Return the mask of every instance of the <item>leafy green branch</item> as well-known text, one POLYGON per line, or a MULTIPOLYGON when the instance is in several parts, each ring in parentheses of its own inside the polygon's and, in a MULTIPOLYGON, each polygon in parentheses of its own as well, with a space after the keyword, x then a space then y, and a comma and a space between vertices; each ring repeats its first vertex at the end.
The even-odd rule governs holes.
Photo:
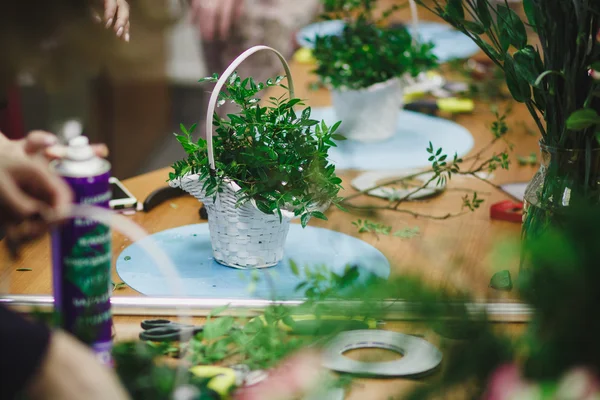
MULTIPOLYGON (((337 133, 340 122, 329 127, 325 122, 312 119, 310 106, 296 112, 296 108, 304 106, 303 100, 282 96, 278 98, 273 97, 263 106, 258 95, 263 89, 278 86, 284 88, 282 75, 259 84, 252 78, 241 79, 235 72, 228 78, 226 86, 219 96, 219 104, 234 103, 239 107, 239 112, 222 117, 215 113, 212 121, 217 134, 213 136, 215 168, 211 168, 208 161, 207 144, 205 139, 193 140, 194 126, 188 129, 181 124, 181 133, 174 135, 188 155, 186 159, 176 162, 169 176, 170 181, 192 174, 197 174, 203 185, 202 189, 206 197, 215 197, 231 179, 241 187, 237 194, 237 205, 253 200, 260 211, 269 214, 277 213, 282 218, 282 210, 293 211, 294 215, 300 217, 303 225, 307 224, 310 217, 322 219, 327 218, 318 208, 323 205, 339 203, 338 193, 342 181, 335 173, 335 168, 327 159, 329 149, 336 146, 335 141, 345 139, 337 133)), ((216 82, 219 75, 214 75, 200 82, 216 82)))
POLYGON ((491 173, 498 169, 508 169, 510 163, 508 151, 513 147, 506 139, 509 129, 505 119, 510 112, 510 108, 501 114, 494 108, 495 121, 491 125, 492 140, 472 156, 465 158, 459 158, 456 153, 451 157, 444 153, 443 148, 435 148, 431 142, 426 150, 430 154, 429 160, 432 164, 430 169, 418 172, 399 178, 383 182, 346 197, 341 202, 341 206, 351 210, 389 210, 410 215, 416 217, 434 219, 447 219, 463 215, 469 211, 473 211, 480 207, 483 201, 476 191, 471 196, 467 194, 462 200, 462 207, 460 211, 437 216, 415 212, 399 207, 420 192, 428 188, 434 183, 438 186, 447 184, 454 175, 472 177, 500 190, 498 185, 483 177, 483 173, 491 173), (399 198, 390 199, 386 205, 356 205, 350 201, 368 195, 372 190, 400 183, 405 183, 425 175, 430 175, 429 179, 425 180, 423 184, 410 191, 399 198), (507 151, 495 152, 485 157, 489 150, 501 141, 508 145, 507 151), (462 168, 467 163, 471 163, 467 169, 462 168))
POLYGON ((374 16, 377 0, 324 0, 325 12, 324 19, 343 19, 345 24, 341 35, 318 36, 314 41, 313 55, 317 61, 316 73, 324 84, 334 88, 358 90, 408 74, 416 77, 420 72, 437 67, 437 60, 432 52, 433 44, 416 42, 406 27, 387 28, 382 25, 394 12, 406 6, 406 3, 394 5, 384 11, 379 19, 374 16))
POLYGON ((392 226, 387 225, 380 223, 373 222, 369 220, 358 219, 357 221, 353 221, 352 224, 357 227, 358 233, 372 233, 376 235, 400 237, 400 238, 409 239, 416 236, 420 234, 420 229, 417 227, 401 229, 392 233, 392 226))

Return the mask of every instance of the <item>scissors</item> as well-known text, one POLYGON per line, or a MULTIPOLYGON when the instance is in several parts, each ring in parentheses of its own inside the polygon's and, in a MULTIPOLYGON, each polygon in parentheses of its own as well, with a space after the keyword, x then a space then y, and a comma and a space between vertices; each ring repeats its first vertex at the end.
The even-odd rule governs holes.
POLYGON ((191 337, 204 330, 204 326, 185 325, 162 319, 155 319, 151 320, 146 320, 142 321, 141 326, 144 331, 140 333, 139 337, 141 340, 158 341, 179 341, 182 336, 191 337))

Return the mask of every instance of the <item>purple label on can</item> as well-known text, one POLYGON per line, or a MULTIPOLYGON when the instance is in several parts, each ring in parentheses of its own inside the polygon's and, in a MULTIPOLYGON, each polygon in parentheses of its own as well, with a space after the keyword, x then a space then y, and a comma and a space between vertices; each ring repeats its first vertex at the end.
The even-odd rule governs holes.
MULTIPOLYGON (((52 239, 53 267, 53 286, 56 310, 58 311, 63 328, 91 346, 103 360, 110 360, 110 349, 112 334, 112 319, 110 305, 111 283, 111 233, 109 227, 89 219, 75 218, 62 225, 53 232, 52 239)), ((75 203, 92 205, 107 208, 112 195, 109 182, 110 172, 98 176, 81 178, 63 177, 74 191, 75 203)))

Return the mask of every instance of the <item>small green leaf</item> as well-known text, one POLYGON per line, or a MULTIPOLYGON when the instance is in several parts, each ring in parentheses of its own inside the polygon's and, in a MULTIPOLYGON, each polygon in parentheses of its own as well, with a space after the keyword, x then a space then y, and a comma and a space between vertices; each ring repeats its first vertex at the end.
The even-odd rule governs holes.
POLYGON ((508 270, 504 270, 496 273, 492 276, 490 283, 490 287, 499 290, 504 290, 508 291, 512 290, 513 286, 510 272, 508 270))
POLYGON ((344 136, 340 134, 333 134, 331 137, 335 140, 342 141, 346 140, 348 139, 344 136))
POLYGON ((478 18, 485 30, 489 29, 492 23, 492 19, 491 14, 489 10, 488 0, 477 0, 476 6, 477 4, 476 10, 478 18))
POLYGON ((508 54, 506 54, 504 64, 506 82, 510 92, 513 97, 516 101, 524 103, 531 99, 531 88, 525 77, 519 75, 516 71, 513 58, 508 54))
MULTIPOLYGON (((501 41, 503 37, 518 50, 524 48, 527 44, 527 36, 524 24, 516 13, 511 9, 503 5, 499 5, 497 9, 498 15, 498 23, 500 31, 501 41)), ((503 50, 507 51, 507 48, 503 50)))
POLYGON ((586 108, 578 110, 572 113, 567 120, 567 128, 571 130, 583 130, 588 128, 592 126, 600 124, 600 118, 595 110, 586 108))
POLYGON ((419 235, 420 233, 420 229, 419 227, 416 227, 412 228, 408 228, 394 232, 393 236, 396 237, 404 238, 405 239, 409 239, 419 235))
POLYGON ((469 31, 478 35, 485 33, 486 29, 483 24, 479 23, 479 22, 463 20, 461 22, 469 31))
POLYGON ((445 11, 445 15, 450 18, 454 20, 458 20, 459 21, 464 19, 464 8, 463 10, 462 0, 448 0, 446 6, 445 11))
POLYGON ((529 25, 531 25, 532 29, 536 32, 537 32, 536 21, 536 7, 533 3, 532 0, 523 0, 523 5, 524 11, 527 17, 529 25))
POLYGON ((310 217, 311 216, 307 213, 306 213, 301 216, 301 223, 302 227, 306 227, 309 221, 310 217))
POLYGON ((230 307, 230 305, 228 304, 223 306, 217 307, 211 310, 209 314, 210 317, 218 316, 219 315, 230 307))
POLYGON ((114 291, 120 290, 126 288, 127 286, 127 284, 123 282, 119 282, 119 283, 112 282, 113 290, 114 291))
POLYGON ((516 73, 524 77, 530 85, 535 85, 536 82, 543 69, 543 64, 538 52, 531 46, 529 45, 513 54, 516 73))
POLYGON ((299 276, 300 274, 299 269, 297 264, 294 260, 290 260, 290 267, 292 272, 295 276, 299 276))
MULTIPOLYGON (((340 125, 341 125, 342 121, 337 121, 330 129, 330 133, 332 133, 336 132, 340 125)), ((340 140, 345 140, 345 138, 343 139, 337 139, 340 140)))
POLYGON ((313 211, 309 214, 312 216, 319 219, 323 220, 327 220, 327 218, 325 214, 319 211, 313 211))

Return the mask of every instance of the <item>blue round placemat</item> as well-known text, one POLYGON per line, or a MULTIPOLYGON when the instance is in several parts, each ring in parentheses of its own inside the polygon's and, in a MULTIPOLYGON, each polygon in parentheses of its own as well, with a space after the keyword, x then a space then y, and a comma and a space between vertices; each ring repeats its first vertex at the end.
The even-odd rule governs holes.
POLYGON ((295 288, 303 279, 293 274, 290 267, 290 260, 294 260, 301 269, 305 267, 312 268, 325 266, 329 270, 341 275, 347 265, 355 265, 359 267, 359 280, 365 280, 374 275, 383 278, 388 278, 390 270, 389 262, 379 250, 359 239, 337 232, 321 228, 311 227, 302 228, 299 224, 292 224, 286 242, 284 260, 274 267, 260 270, 242 270, 230 268, 217 263, 213 258, 208 227, 207 223, 184 226, 156 233, 142 240, 153 240, 172 260, 181 278, 184 292, 175 294, 170 291, 165 279, 154 262, 138 243, 134 243, 128 247, 119 255, 116 265, 118 274, 127 285, 147 296, 243 299, 273 299, 273 288, 277 299, 303 299, 302 293, 295 292, 295 288), (251 283, 254 274, 258 274, 259 280, 255 284, 251 283), (265 273, 269 274, 270 279, 266 279, 265 273))
MULTIPOLYGON (((457 31, 447 24, 432 22, 419 22, 419 35, 424 42, 432 42, 434 46, 433 52, 442 63, 451 60, 468 58, 478 53, 480 49, 474 42, 461 32, 457 31)), ((313 48, 314 46, 311 42, 318 36, 326 36, 339 35, 343 31, 345 23, 340 20, 334 20, 320 22, 308 25, 299 31, 296 37, 297 41, 302 47, 313 48)), ((412 26, 408 26, 409 32, 414 36, 414 30, 412 26)))
MULTIPOLYGON (((460 157, 468 153, 474 145, 474 141, 469 131, 460 125, 444 119, 430 116, 415 112, 399 110, 397 129, 395 135, 384 141, 368 143, 349 140, 337 142, 338 147, 329 150, 329 159, 339 169, 372 170, 386 170, 416 168, 426 167, 431 164, 428 159, 430 155, 426 151, 430 141, 436 149, 442 147, 445 154, 451 156, 456 152, 460 157)), ((332 107, 312 108, 311 119, 324 120, 329 127, 338 121, 332 107)))

